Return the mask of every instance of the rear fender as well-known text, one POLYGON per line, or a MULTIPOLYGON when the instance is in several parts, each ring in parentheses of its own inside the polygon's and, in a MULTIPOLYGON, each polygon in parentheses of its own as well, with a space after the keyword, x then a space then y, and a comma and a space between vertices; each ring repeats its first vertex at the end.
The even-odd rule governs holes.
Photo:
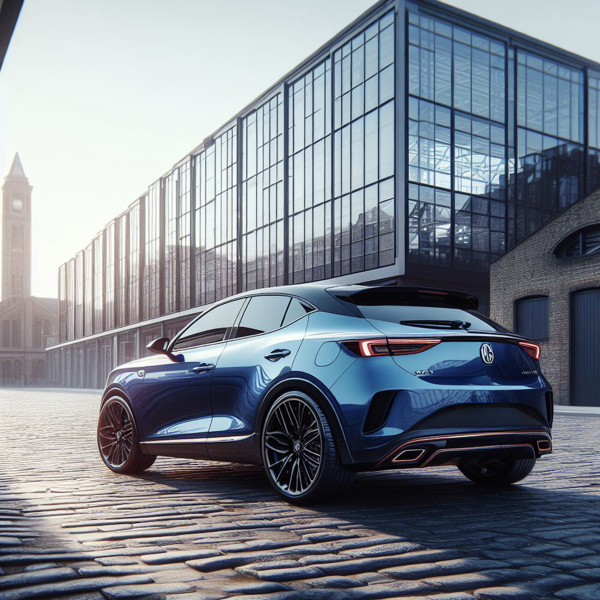
POLYGON ((260 461, 262 465, 261 438, 262 430, 268 410, 277 397, 287 391, 296 390, 305 392, 319 405, 326 417, 333 434, 337 449, 343 464, 353 464, 353 459, 344 432, 339 415, 334 407, 335 400, 329 392, 320 387, 316 381, 311 381, 311 377, 304 374, 301 376, 292 376, 282 381, 270 389, 261 402, 257 414, 255 426, 256 436, 254 436, 255 454, 260 457, 260 461))

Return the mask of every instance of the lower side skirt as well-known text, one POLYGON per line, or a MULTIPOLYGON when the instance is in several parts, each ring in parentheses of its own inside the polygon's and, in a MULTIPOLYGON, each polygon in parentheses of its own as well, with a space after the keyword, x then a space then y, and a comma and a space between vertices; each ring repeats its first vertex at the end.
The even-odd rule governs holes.
POLYGON ((149 439, 139 443, 143 453, 152 455, 201 460, 212 460, 222 462, 232 462, 246 464, 261 464, 255 453, 254 434, 236 435, 214 437, 205 436, 198 438, 155 440, 149 439))

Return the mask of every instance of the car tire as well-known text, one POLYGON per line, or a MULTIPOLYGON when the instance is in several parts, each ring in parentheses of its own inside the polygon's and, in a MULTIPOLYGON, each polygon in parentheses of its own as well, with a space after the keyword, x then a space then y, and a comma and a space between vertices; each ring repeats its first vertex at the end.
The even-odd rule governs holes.
POLYGON ((354 481, 355 473, 347 469, 341 461, 327 418, 317 403, 309 395, 299 391, 288 391, 275 400, 267 413, 261 435, 262 458, 267 476, 271 484, 278 493, 287 500, 296 504, 309 504, 328 499, 348 489, 354 481))
POLYGON ((473 460, 457 464, 459 469, 469 480, 481 485, 509 485, 522 480, 529 475, 536 463, 536 458, 527 459, 518 459, 498 461, 492 466, 489 464, 483 464, 473 460))
POLYGON ((141 473, 150 467, 156 460, 156 456, 142 453, 134 417, 128 403, 122 398, 118 396, 112 396, 102 405, 98 421, 97 438, 99 453, 105 465, 113 472, 124 474, 141 473))

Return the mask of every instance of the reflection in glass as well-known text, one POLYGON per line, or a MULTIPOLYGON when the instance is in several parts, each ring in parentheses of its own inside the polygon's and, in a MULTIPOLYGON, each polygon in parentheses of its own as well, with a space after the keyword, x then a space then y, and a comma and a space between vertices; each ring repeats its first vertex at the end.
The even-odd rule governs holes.
POLYGON ((281 94, 277 94, 244 118, 242 124, 243 130, 242 147, 243 155, 242 178, 242 203, 243 207, 242 230, 242 289, 249 290, 283 284, 283 150, 283 99, 281 94))
MULTIPOLYGON (((289 283, 299 283, 319 280, 331 276, 331 141, 331 62, 328 58, 290 86, 288 98, 290 147, 294 150, 290 155, 288 168, 290 197, 289 218, 289 283)), ((358 66, 352 77, 357 78, 362 67, 358 66)), ((349 70, 343 77, 350 79, 351 75, 349 70)))
POLYGON ((84 251, 84 285, 83 289, 84 299, 84 326, 83 335, 85 336, 93 334, 93 304, 92 283, 94 267, 93 260, 93 245, 89 244, 84 251))
POLYGON ((160 306, 160 189, 160 180, 150 186, 144 202, 144 247, 143 292, 143 318, 147 319, 159 316, 160 306))
POLYGON ((600 72, 588 71, 588 138, 589 142, 588 161, 589 166, 588 175, 588 192, 596 189, 600 184, 600 72))
POLYGON ((104 262, 104 235, 102 232, 93 240, 94 256, 94 279, 93 283, 94 289, 94 333, 98 333, 103 331, 104 324, 103 317, 104 313, 103 294, 104 262))
POLYGON ((129 319, 130 323, 137 323, 140 319, 139 307, 140 299, 139 287, 140 281, 139 273, 140 269, 140 202, 136 202, 129 210, 128 248, 129 252, 128 263, 128 273, 129 315, 129 319))
POLYGON ((195 224, 195 240, 194 244, 195 258, 196 296, 193 303, 198 306, 216 301, 237 292, 237 242, 237 195, 236 191, 237 179, 237 127, 233 126, 215 138, 212 144, 195 157, 195 183, 196 187, 195 224))
POLYGON ((111 329, 115 327, 115 260, 116 229, 115 222, 111 222, 105 229, 105 323, 104 325, 106 330, 111 329))
POLYGON ((128 296, 128 280, 129 276, 128 269, 128 233, 129 227, 127 214, 118 218, 118 235, 117 248, 118 252, 117 263, 117 276, 118 280, 116 292, 116 302, 117 306, 116 313, 116 327, 128 324, 129 307, 128 296))
MULTIPOLYGON (((333 276, 359 272, 392 264, 395 258, 394 193, 395 130, 394 73, 394 26, 393 13, 388 13, 334 53, 334 119, 333 156, 334 160, 333 201, 333 276)), ((328 215, 331 208, 326 205, 328 215)))
POLYGON ((82 336, 83 332, 84 287, 84 282, 83 278, 84 274, 84 251, 77 253, 75 261, 75 324, 74 337, 77 338, 82 336))

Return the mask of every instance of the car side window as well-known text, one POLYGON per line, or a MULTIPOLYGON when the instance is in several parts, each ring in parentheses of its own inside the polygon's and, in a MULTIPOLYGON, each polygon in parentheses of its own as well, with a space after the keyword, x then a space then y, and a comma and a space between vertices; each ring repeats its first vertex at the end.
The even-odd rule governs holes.
POLYGON ((228 330, 232 327, 244 301, 243 299, 239 299, 223 304, 209 311, 191 324, 183 333, 173 346, 173 351, 182 350, 207 344, 218 342, 223 340, 228 330))
POLYGON ((295 321, 304 316, 308 313, 313 311, 313 309, 296 298, 292 298, 282 323, 282 328, 289 324, 295 321))
POLYGON ((270 332, 280 328, 291 300, 289 296, 277 296, 262 295, 253 297, 244 312, 236 333, 236 338, 240 338, 270 332))

